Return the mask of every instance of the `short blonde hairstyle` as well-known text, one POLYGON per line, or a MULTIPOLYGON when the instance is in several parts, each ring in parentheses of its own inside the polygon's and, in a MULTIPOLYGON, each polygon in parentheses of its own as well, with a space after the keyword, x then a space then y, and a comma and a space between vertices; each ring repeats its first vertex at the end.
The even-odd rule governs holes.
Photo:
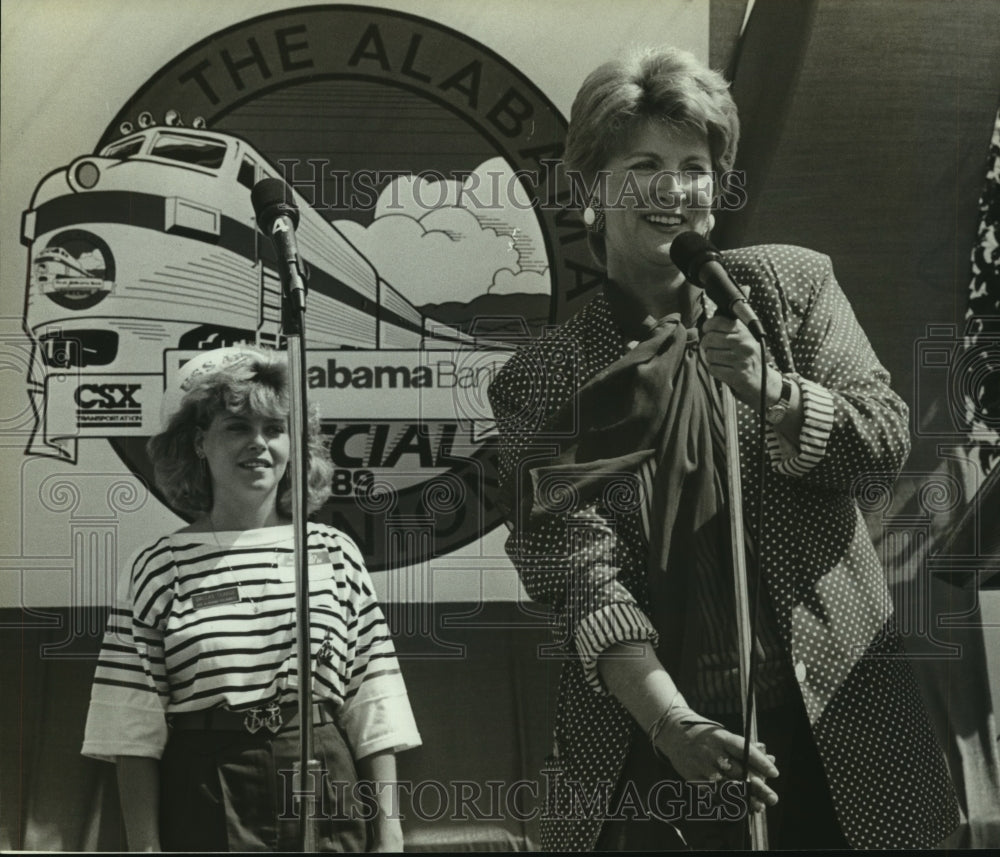
MULTIPOLYGON (((590 189, 613 155, 641 126, 650 121, 698 129, 707 135, 713 170, 719 175, 733 169, 739 137, 739 120, 728 82, 721 74, 708 68, 689 52, 670 47, 638 49, 620 59, 608 62, 595 69, 584 81, 573 103, 563 159, 567 171, 590 189)), ((603 234, 588 232, 591 249, 602 264, 607 263, 603 234)))
MULTIPOLYGON (((196 454, 195 443, 199 430, 206 430, 220 412, 287 420, 289 412, 288 376, 287 360, 281 352, 240 346, 246 357, 230 361, 215 371, 199 374, 193 381, 164 430, 148 440, 147 451, 154 469, 154 480, 169 504, 180 513, 198 514, 210 511, 213 503, 211 481, 203 464, 196 454)), ((308 411, 308 445, 306 453, 308 466, 308 513, 322 506, 331 494, 332 463, 321 433, 318 409, 313 406, 308 411)), ((277 512, 287 518, 292 515, 291 476, 287 468, 278 487, 277 512)))

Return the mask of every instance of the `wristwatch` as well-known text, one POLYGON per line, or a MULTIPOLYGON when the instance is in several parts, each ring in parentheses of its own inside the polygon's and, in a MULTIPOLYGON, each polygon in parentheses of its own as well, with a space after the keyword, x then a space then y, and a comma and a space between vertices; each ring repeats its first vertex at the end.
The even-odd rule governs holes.
POLYGON ((782 377, 782 384, 779 399, 773 404, 767 408, 765 415, 767 422, 771 425, 776 425, 781 422, 788 410, 791 403, 792 386, 793 378, 785 373, 782 377))

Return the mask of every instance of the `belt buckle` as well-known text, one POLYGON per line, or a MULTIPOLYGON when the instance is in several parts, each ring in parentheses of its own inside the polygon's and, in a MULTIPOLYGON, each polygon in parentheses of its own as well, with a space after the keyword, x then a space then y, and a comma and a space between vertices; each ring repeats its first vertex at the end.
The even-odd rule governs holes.
POLYGON ((281 728, 283 724, 283 719, 280 706, 276 703, 271 703, 263 707, 255 707, 247 710, 244 717, 243 724, 248 733, 254 734, 265 726, 272 734, 276 734, 281 728))

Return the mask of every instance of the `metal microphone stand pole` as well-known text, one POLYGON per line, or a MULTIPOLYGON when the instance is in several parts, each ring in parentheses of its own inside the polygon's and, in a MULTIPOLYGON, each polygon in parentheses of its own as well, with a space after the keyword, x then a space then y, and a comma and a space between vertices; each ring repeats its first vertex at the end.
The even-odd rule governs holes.
MULTIPOLYGON (((737 410, 732 390, 725 383, 720 383, 725 425, 728 494, 730 505, 730 527, 734 578, 741 695, 743 702, 743 718, 748 727, 745 739, 757 743, 756 715, 753 710, 750 695, 750 660, 753 642, 752 638, 743 524, 737 410)), ((751 851, 768 851, 766 811, 758 813, 750 812, 748 817, 751 851)), ((749 808, 749 770, 745 772, 748 804, 749 808)))
POLYGON ((297 805, 302 852, 310 853, 316 851, 314 816, 320 809, 319 762, 312 755, 312 674, 307 505, 308 487, 308 422, 307 418, 305 340, 305 283, 297 260, 279 260, 279 264, 288 264, 288 276, 283 278, 282 326, 286 342, 289 371, 289 418, 290 454, 289 467, 292 479, 292 513, 294 537, 296 611, 295 618, 297 653, 299 744, 300 752, 293 779, 293 799, 297 805))

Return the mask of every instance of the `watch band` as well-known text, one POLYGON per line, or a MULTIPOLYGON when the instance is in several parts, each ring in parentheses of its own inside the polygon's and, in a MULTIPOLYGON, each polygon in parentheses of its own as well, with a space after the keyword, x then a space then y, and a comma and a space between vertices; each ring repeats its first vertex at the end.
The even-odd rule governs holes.
POLYGON ((778 401, 767 408, 765 416, 768 423, 774 425, 780 423, 789 409, 791 403, 792 385, 792 378, 786 374, 782 376, 782 383, 781 390, 778 401))

